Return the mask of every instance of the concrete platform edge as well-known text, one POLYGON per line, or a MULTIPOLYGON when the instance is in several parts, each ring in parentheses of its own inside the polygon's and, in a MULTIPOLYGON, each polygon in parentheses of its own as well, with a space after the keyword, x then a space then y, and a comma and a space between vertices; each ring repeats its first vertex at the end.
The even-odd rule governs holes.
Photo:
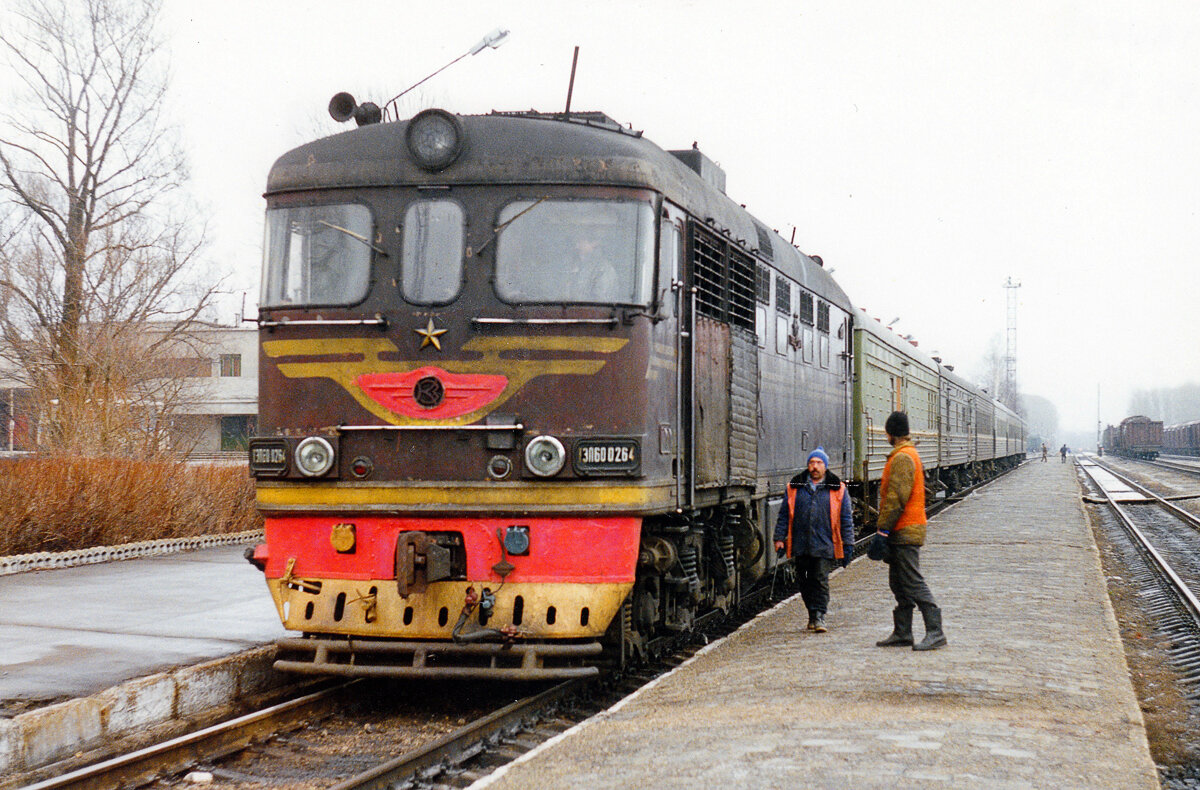
POLYGON ((1077 480, 1079 487, 1079 497, 1077 504, 1081 518, 1089 527, 1088 533, 1090 550, 1096 575, 1101 581, 1104 591, 1102 603, 1110 634, 1121 649, 1127 675, 1132 692, 1125 712, 1129 720, 1140 732, 1140 739, 1145 747, 1146 753, 1150 752, 1148 735, 1146 731, 1146 726, 1129 666, 1124 642, 1121 636, 1121 629, 1111 597, 1108 593, 1108 583, 1099 548, 1096 542, 1095 533, 1091 528, 1092 521, 1085 507, 1086 492, 1082 484, 1077 480))
POLYGON ((271 668, 277 651, 273 644, 229 656, 134 679, 87 697, 73 699, 23 713, 9 719, 0 719, 0 776, 36 770, 113 740, 129 736, 138 731, 173 722, 180 722, 206 711, 228 705, 281 685, 285 679, 271 668))

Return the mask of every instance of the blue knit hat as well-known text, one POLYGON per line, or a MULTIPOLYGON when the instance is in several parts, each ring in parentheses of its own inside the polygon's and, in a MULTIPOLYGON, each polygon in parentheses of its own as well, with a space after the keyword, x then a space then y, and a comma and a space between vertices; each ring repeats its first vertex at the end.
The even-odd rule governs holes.
POLYGON ((819 459, 828 467, 829 463, 829 459, 823 447, 818 447, 810 453, 806 462, 808 462, 815 458, 819 459))

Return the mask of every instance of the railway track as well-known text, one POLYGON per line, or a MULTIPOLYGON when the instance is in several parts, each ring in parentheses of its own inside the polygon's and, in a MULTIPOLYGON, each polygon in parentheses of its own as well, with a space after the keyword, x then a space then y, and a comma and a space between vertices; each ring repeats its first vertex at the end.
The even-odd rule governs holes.
MULTIPOLYGON (((762 591, 736 615, 706 618, 704 631, 683 636, 670 645, 660 644, 664 656, 650 665, 603 678, 578 678, 513 700, 511 692, 503 704, 489 704, 484 714, 446 733, 421 733, 418 745, 406 749, 395 746, 399 739, 354 710, 364 696, 383 696, 381 683, 364 680, 332 683, 319 690, 202 730, 22 787, 26 790, 56 790, 60 788, 192 788, 196 778, 214 781, 216 787, 334 787, 340 790, 377 788, 464 787, 612 704, 687 660, 704 645, 731 632, 762 609, 794 591, 782 578, 772 591, 762 591), (355 732, 334 748, 315 748, 330 729, 355 732)), ((443 682, 433 691, 410 683, 395 687, 422 699, 443 700, 452 695, 476 693, 481 686, 443 682)), ((385 709, 384 717, 401 715, 385 709)))
POLYGON ((1200 597, 1200 519, 1095 459, 1077 459, 1077 464, 1091 480, 1121 524, 1142 563, 1133 570, 1130 583, 1146 602, 1146 609, 1171 643, 1170 653, 1172 661, 1189 690, 1186 696, 1193 701, 1200 700, 1200 597))
POLYGON ((1147 462, 1155 466, 1185 473, 1193 475, 1200 476, 1200 459, 1190 461, 1181 456, 1160 456, 1156 460, 1147 462))

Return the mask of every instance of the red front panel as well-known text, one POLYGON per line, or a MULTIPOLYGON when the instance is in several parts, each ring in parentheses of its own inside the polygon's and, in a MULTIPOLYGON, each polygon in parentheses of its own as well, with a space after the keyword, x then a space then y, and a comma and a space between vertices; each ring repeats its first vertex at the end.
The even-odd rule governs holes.
POLYGON ((507 557, 516 569, 508 576, 508 582, 569 582, 582 583, 633 582, 638 554, 641 522, 640 518, 603 518, 441 519, 360 517, 349 519, 306 517, 267 517, 265 527, 267 564, 264 572, 269 579, 284 576, 289 559, 296 559, 292 574, 299 577, 371 580, 395 578, 394 555, 397 536, 405 531, 462 533, 466 552, 467 576, 469 580, 502 580, 490 568, 504 558, 497 532, 515 524, 529 526, 530 546, 528 555, 507 557), (354 553, 339 554, 333 547, 330 538, 333 524, 354 523, 357 541, 354 553))

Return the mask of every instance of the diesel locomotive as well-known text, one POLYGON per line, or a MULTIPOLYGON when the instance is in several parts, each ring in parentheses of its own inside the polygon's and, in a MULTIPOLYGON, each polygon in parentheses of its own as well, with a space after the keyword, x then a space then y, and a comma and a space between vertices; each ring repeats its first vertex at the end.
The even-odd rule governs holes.
POLYGON ((632 661, 733 607, 780 561, 766 549, 787 482, 819 444, 856 493, 859 516, 869 515, 885 457, 882 422, 891 409, 907 408, 934 492, 950 492, 1017 462, 1025 441, 1020 418, 856 309, 816 256, 805 255, 725 195, 722 169, 696 148, 669 152, 601 113, 498 112, 468 117, 430 108, 405 121, 381 121, 378 110, 338 94, 330 111, 360 126, 283 154, 269 172, 261 306, 259 430, 248 446, 266 538, 247 558, 262 570, 283 624, 299 636, 281 641, 280 669, 313 674, 541 679, 593 674, 600 663, 632 661))

